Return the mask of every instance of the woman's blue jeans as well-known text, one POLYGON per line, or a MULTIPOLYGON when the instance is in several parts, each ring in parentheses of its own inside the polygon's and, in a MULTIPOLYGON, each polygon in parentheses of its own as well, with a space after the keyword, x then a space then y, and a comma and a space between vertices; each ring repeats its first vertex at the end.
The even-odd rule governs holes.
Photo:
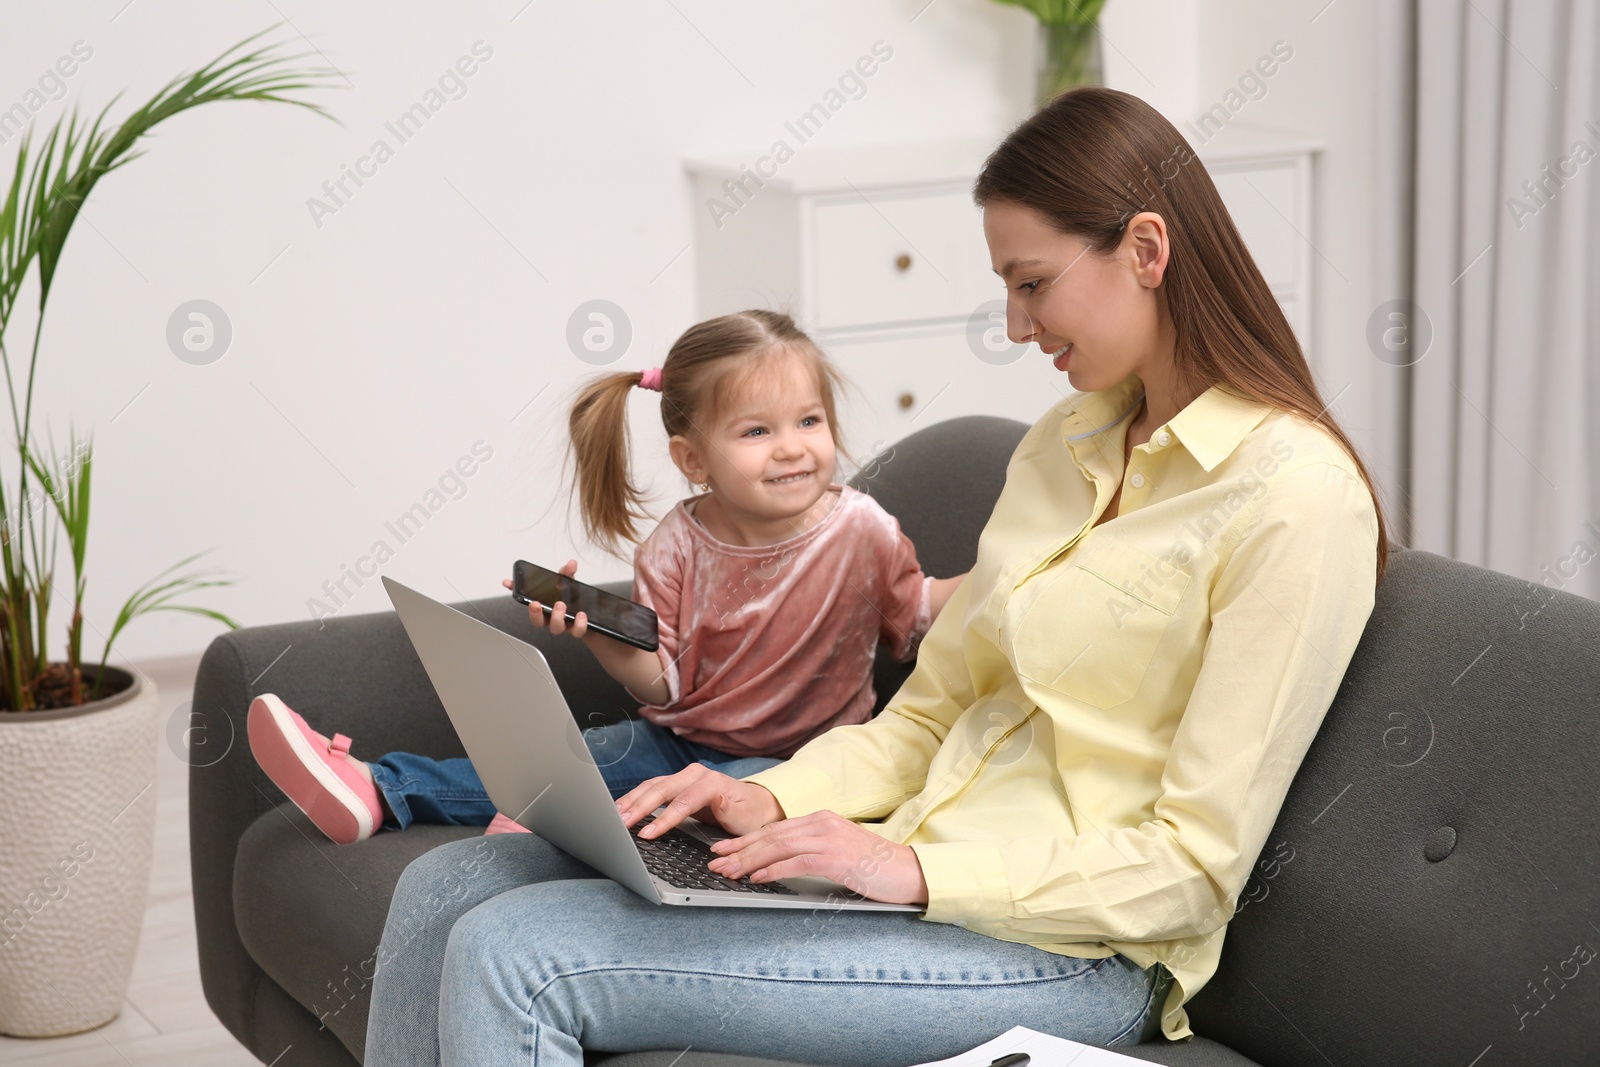
MULTIPOLYGON (((442 825, 488 826, 496 812, 469 758, 437 760, 408 753, 392 753, 369 762, 375 783, 392 814, 383 821, 386 828, 403 829, 414 822, 442 825)), ((582 735, 615 800, 649 778, 671 774, 697 762, 739 779, 778 764, 780 759, 732 756, 705 745, 688 741, 642 718, 584 730, 582 735)))
POLYGON ((1120 954, 1097 960, 1062 956, 903 913, 663 906, 647 901, 532 834, 472 838, 438 847, 409 864, 396 887, 378 952, 365 1050, 367 1067, 422 1065, 582 1067, 584 1051, 661 1050, 758 1054, 795 1061, 887 1067, 951 1056, 1018 1025, 1092 1044, 1127 1045, 1157 1038, 1164 983, 1120 954))

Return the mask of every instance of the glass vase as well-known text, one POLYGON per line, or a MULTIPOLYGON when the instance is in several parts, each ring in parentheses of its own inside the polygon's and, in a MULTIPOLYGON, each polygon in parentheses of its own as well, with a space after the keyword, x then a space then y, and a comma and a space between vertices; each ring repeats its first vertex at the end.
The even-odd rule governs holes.
POLYGON ((1065 90, 1078 85, 1103 83, 1101 46, 1097 24, 1041 23, 1039 36, 1040 46, 1037 87, 1038 103, 1041 107, 1065 90))

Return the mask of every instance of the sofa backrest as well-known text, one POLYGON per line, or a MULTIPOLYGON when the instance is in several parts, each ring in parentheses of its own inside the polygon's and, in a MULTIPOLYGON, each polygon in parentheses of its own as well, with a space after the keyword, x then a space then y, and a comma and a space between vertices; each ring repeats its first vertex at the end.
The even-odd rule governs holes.
MULTIPOLYGON (((1303 763, 1228 929, 1219 972, 1189 1005, 1193 1029, 1270 1067, 1360 1063, 1447 1067, 1600 1063, 1600 603, 1417 550, 1392 554, 1374 612, 1325 722, 1303 763)), ((1570 577, 1575 561, 1553 567, 1570 577)))
MULTIPOLYGON (((910 435, 865 462, 848 484, 868 494, 897 520, 916 548, 923 572, 943 579, 967 572, 975 561, 978 540, 1004 485, 1006 466, 1029 426, 1019 421, 987 416, 968 416, 937 423, 910 435)), ((875 663, 876 714, 910 674, 911 664, 896 664, 881 648, 875 663)))

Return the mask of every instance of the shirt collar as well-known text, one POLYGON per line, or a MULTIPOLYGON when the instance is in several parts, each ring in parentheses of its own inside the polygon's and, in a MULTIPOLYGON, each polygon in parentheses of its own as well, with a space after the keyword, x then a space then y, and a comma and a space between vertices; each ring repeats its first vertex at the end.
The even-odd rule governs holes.
POLYGON ((1201 466, 1209 472, 1230 455, 1249 432, 1262 422, 1272 410, 1271 406, 1255 400, 1244 398, 1227 391, 1221 385, 1213 385, 1173 417, 1167 425, 1201 466))
POLYGON ((1103 431, 1108 431, 1124 418, 1131 417, 1143 390, 1142 382, 1131 373, 1120 383, 1107 389, 1079 394, 1068 399, 1063 413, 1062 434, 1067 441, 1103 431))
MULTIPOLYGON (((1230 455, 1248 433, 1256 427, 1273 409, 1268 405, 1227 392, 1221 385, 1213 385, 1173 417, 1166 425, 1202 467, 1209 472, 1230 455)), ((1136 375, 1131 374, 1118 384, 1105 390, 1083 394, 1071 401, 1063 419, 1062 432, 1064 439, 1108 429, 1119 422, 1119 416, 1130 417, 1143 391, 1143 385, 1136 375)), ((1158 436, 1162 428, 1154 430, 1158 436)))

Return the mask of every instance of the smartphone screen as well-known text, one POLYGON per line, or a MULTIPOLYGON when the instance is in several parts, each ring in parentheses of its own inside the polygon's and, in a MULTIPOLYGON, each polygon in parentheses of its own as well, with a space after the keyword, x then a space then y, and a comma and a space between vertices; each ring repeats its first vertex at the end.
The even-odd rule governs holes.
POLYGON ((653 610, 624 597, 620 597, 556 572, 519 559, 514 565, 513 596, 523 603, 538 601, 548 617, 553 606, 558 600, 564 604, 566 619, 574 621, 578 612, 586 613, 589 628, 647 651, 655 651, 659 645, 657 615, 653 610))

